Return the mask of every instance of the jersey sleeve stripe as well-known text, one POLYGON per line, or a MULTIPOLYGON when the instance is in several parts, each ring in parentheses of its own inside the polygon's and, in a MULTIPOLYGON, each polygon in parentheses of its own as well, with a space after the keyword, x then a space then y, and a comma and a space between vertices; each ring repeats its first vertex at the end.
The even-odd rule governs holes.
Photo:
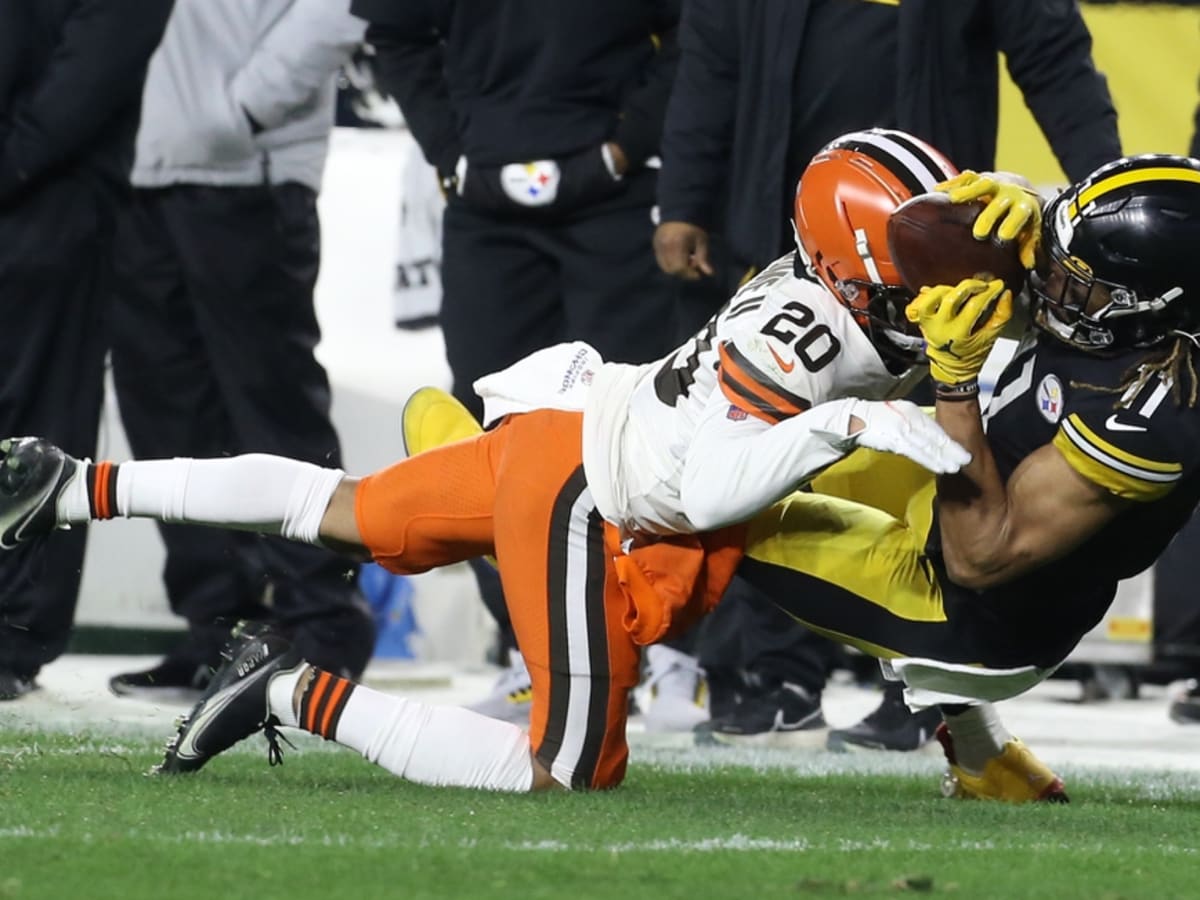
POLYGON ((1073 468, 1090 481, 1123 498, 1145 502, 1158 499, 1170 492, 1180 477, 1180 473, 1165 473, 1136 468, 1110 455, 1083 439, 1070 417, 1064 421, 1053 439, 1053 444, 1073 468))
POLYGON ((730 363, 764 391, 782 400, 781 406, 792 410, 791 414, 796 414, 809 408, 812 404, 808 399, 788 390, 775 379, 760 369, 733 344, 726 342, 719 349, 722 366, 730 363))
POLYGON ((740 383, 728 378, 724 370, 719 377, 719 385, 723 393, 730 403, 753 416, 773 425, 782 421, 788 416, 778 411, 773 404, 752 393, 740 383))
POLYGON ((1082 440, 1103 454, 1126 464, 1134 469, 1154 473, 1173 476, 1170 480, 1177 479, 1182 471, 1182 464, 1161 462, 1141 457, 1120 448, 1106 441, 1087 426, 1077 414, 1071 414, 1063 424, 1082 440))
POLYGON ((811 406, 808 400, 788 391, 754 365, 750 360, 733 345, 726 343, 719 346, 720 371, 718 377, 723 390, 733 403, 756 415, 769 412, 775 422, 799 414, 811 406))

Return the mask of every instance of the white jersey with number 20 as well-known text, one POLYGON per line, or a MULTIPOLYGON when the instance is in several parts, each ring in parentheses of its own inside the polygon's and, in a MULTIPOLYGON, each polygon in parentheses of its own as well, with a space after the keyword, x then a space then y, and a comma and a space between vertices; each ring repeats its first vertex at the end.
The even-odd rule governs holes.
POLYGON ((595 374, 584 405, 583 462, 597 510, 627 533, 687 533, 745 519, 796 488, 844 453, 830 442, 833 436, 845 436, 849 416, 844 404, 820 405, 846 398, 881 400, 902 396, 922 375, 920 368, 893 375, 851 313, 819 281, 794 275, 792 255, 778 259, 742 287, 699 333, 659 362, 640 366, 605 364, 595 374), (720 510, 723 522, 701 521, 689 509, 720 510))

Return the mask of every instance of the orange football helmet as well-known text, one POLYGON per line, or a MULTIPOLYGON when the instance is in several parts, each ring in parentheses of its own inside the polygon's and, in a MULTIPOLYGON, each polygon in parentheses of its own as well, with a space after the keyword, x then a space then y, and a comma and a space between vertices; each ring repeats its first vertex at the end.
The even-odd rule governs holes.
POLYGON ((797 246, 807 270, 821 280, 852 312, 878 346, 880 328, 889 339, 882 349, 899 349, 908 357, 920 350, 919 331, 905 319, 904 308, 914 295, 903 284, 888 250, 887 225, 890 214, 905 201, 958 174, 956 169, 939 151, 917 138, 898 130, 872 129, 843 135, 827 145, 814 157, 801 176, 796 192, 794 222, 797 246))

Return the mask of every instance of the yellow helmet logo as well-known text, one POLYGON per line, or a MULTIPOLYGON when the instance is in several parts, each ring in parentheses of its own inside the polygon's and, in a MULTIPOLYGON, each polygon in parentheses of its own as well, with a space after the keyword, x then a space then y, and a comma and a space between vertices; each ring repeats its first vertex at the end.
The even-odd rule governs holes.
POLYGON ((1087 263, 1078 257, 1073 255, 1069 255, 1061 261, 1064 268, 1072 274, 1087 279, 1091 279, 1093 275, 1093 270, 1087 263))

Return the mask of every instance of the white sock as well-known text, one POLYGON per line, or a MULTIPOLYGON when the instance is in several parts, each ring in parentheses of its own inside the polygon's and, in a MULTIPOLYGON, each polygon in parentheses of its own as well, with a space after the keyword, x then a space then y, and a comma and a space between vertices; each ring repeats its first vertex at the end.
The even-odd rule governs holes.
POLYGON ((944 714, 944 718, 953 741, 954 750, 958 765, 971 774, 980 774, 989 759, 1000 754, 1004 746, 1013 737, 1000 720, 994 706, 988 702, 967 707, 965 711, 954 715, 944 714))
POLYGON ((269 711, 277 717, 281 725, 291 727, 299 727, 294 705, 294 699, 296 686, 300 680, 312 667, 303 665, 294 670, 278 673, 271 678, 267 689, 269 711))
POLYGON ((335 741, 360 752, 366 759, 409 781, 436 786, 455 786, 512 792, 529 792, 534 780, 528 735, 518 726, 456 707, 434 705, 379 692, 356 684, 337 724, 335 741))
MULTIPOLYGON (((168 522, 216 526, 273 534, 312 544, 319 543, 320 522, 345 472, 268 454, 251 454, 227 458, 202 460, 185 458, 125 462, 116 467, 116 508, 113 515, 149 517, 168 522)), ((89 517, 87 477, 76 477, 60 495, 57 506, 59 523, 86 521, 89 517)))

